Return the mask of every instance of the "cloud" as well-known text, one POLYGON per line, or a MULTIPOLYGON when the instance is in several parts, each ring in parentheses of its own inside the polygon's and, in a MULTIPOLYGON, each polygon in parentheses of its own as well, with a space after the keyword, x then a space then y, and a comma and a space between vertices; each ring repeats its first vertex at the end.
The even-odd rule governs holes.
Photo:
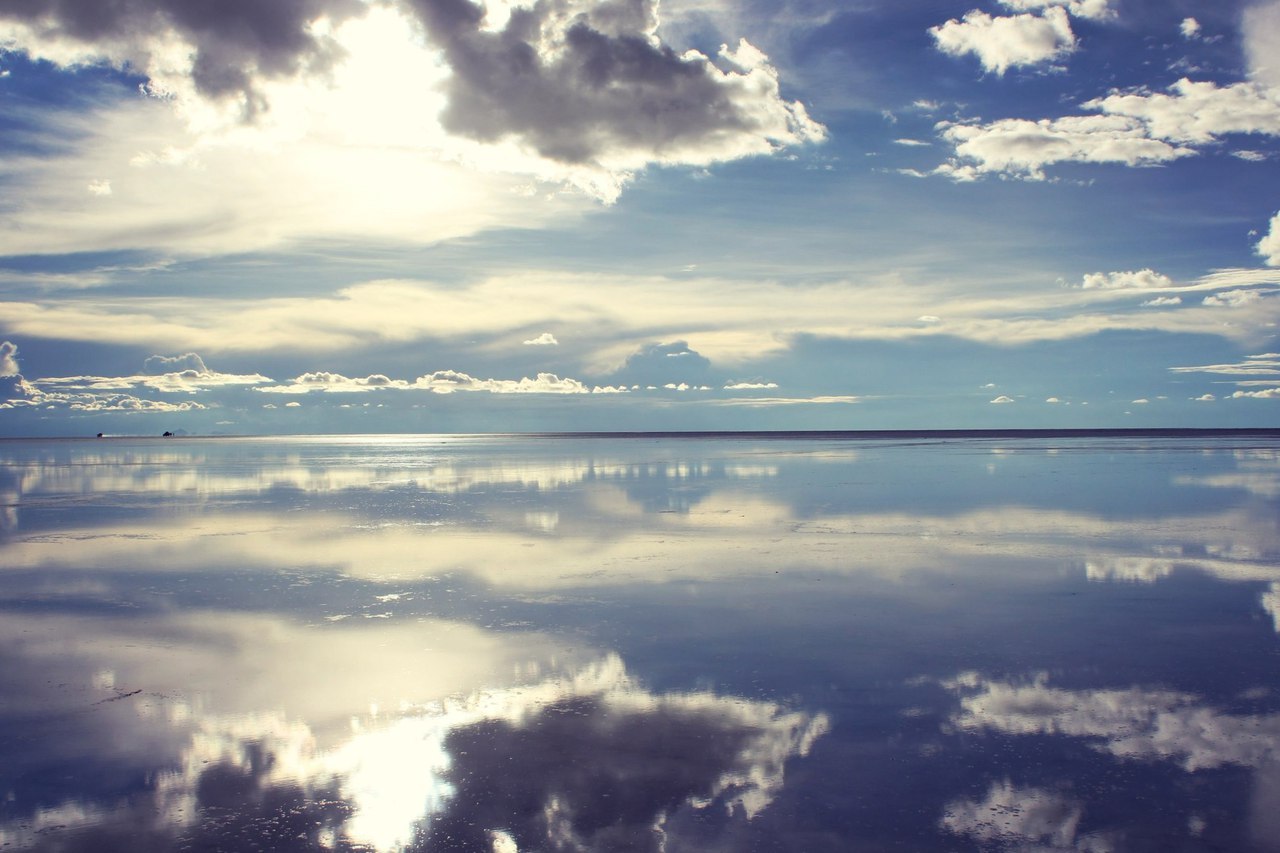
POLYGON ((942 137, 954 146, 957 158, 936 168, 934 173, 959 181, 972 180, 986 173, 1004 174, 1029 180, 1045 180, 1044 167, 1060 163, 1116 163, 1128 166, 1145 166, 1163 163, 1195 154, 1193 149, 1150 137, 1146 125, 1139 120, 1119 115, 1101 116, 1070 116, 1051 120, 1003 119, 987 124, 942 123, 942 137))
POLYGON ((251 251, 308 239, 365 237, 426 244, 516 222, 524 226, 590 209, 591 200, 613 201, 637 172, 651 165, 707 165, 822 139, 825 131, 797 103, 781 99, 777 71, 746 41, 713 57, 670 49, 656 35, 656 7, 651 2, 586 4, 542 2, 515 12, 501 31, 482 27, 479 7, 462 0, 372 5, 354 0, 305 0, 264 6, 238 0, 201 25, 202 4, 181 0, 146 0, 112 5, 91 22, 96 3, 67 0, 43 15, 41 2, 0 13, 0 43, 70 69, 105 62, 144 74, 154 98, 95 82, 77 108, 24 113, 33 153, 16 153, 0 164, 10 195, 24 200, 0 216, 0 254, 58 253, 69 243, 84 251, 131 249, 200 254, 251 251), (86 205, 86 175, 105 193, 86 205), (431 38, 423 41, 420 20, 427 20, 431 38))
POLYGON ((844 405, 857 404, 864 401, 864 397, 849 395, 820 395, 808 397, 758 397, 719 399, 712 401, 715 405, 722 406, 755 408, 784 407, 800 405, 844 405))
POLYGON ((1110 20, 1116 17, 1116 12, 1109 7, 1109 0, 1000 0, 1001 5, 1014 11, 1020 12, 1041 10, 1053 7, 1063 7, 1074 17, 1096 20, 1110 20))
POLYGON ((556 346, 560 343, 550 332, 545 332, 534 338, 522 341, 522 344, 528 346, 556 346))
POLYGON ((614 380, 629 384, 662 385, 670 383, 701 383, 709 378, 711 361, 691 348, 686 340, 676 340, 665 343, 650 343, 628 354, 623 364, 613 375, 614 380))
POLYGON ((1007 780, 992 784, 983 800, 959 800, 947 803, 940 826, 948 832, 969 837, 986 849, 994 843, 999 849, 1040 850, 1066 850, 1089 849, 1076 846, 1077 834, 1083 811, 1079 803, 1058 793, 1038 788, 1017 788, 1007 780))
POLYGON ((1184 38, 1190 40, 1198 38, 1201 34, 1202 28, 1199 22, 1194 17, 1188 17, 1183 19, 1180 25, 1180 32, 1184 38))
POLYGON ((303 73, 322 73, 331 67, 342 51, 327 32, 334 21, 363 11, 364 5, 354 0, 291 0, 279 3, 259 3, 252 0, 234 0, 213 6, 191 0, 143 0, 105 4, 91 0, 65 0, 56 3, 38 2, 7 4, 0 10, 0 40, 65 67, 105 62, 117 67, 136 69, 148 77, 152 90, 161 93, 192 93, 213 99, 232 99, 247 117, 267 107, 260 81, 303 73))
POLYGON ((852 279, 801 285, 722 278, 580 274, 534 270, 482 278, 462 287, 415 280, 370 281, 311 296, 205 297, 105 294, 92 300, 63 295, 0 301, 0 322, 8 335, 121 344, 154 352, 257 353, 291 351, 328 360, 334 352, 366 351, 387 344, 433 343, 457 353, 456 365, 478 348, 485 359, 508 352, 512 341, 526 339, 529 328, 556 326, 565 358, 579 365, 560 369, 613 385, 662 385, 670 382, 722 386, 732 372, 751 377, 760 367, 741 366, 790 348, 800 335, 866 340, 895 340, 945 335, 1001 345, 1079 337, 1107 330, 1139 329, 1215 335, 1252 347, 1275 332, 1268 324, 1280 321, 1280 300, 1258 300, 1223 324, 1223 308, 1198 304, 1203 295, 1217 291, 1280 285, 1280 272, 1274 269, 1224 270, 1173 288, 1164 295, 1196 294, 1195 303, 1174 312, 1139 307, 1133 297, 1154 292, 1124 288, 1026 287, 1023 280, 1007 286, 915 280, 906 288, 900 282, 852 279), (861 305, 857 318, 851 318, 846 307, 855 296, 861 305), (653 343, 654 329, 668 329, 666 343, 653 343), (942 316, 946 323, 920 321, 921 316, 942 316))
POLYGON ((14 376, 20 374, 20 369, 17 357, 18 347, 13 343, 7 340, 0 343, 0 376, 14 376))
POLYGON ((1207 296, 1201 301, 1205 306, 1218 307, 1238 308, 1260 300, 1263 294, 1256 290, 1242 290, 1233 290, 1207 296))
POLYGON ((1271 387, 1253 391, 1234 391, 1231 398, 1280 399, 1280 387, 1271 387))
POLYGON ((1192 399, 1197 402, 1212 402, 1216 401, 1216 396, 1211 393, 1206 393, 1198 397, 1192 399))
POLYGON ((254 388, 258 392, 275 394, 300 395, 314 392, 325 393, 357 393, 381 391, 412 391, 448 394, 455 392, 482 392, 496 394, 568 394, 625 393, 626 389, 613 387, 589 386, 575 379, 559 377, 549 373, 540 373, 533 377, 525 377, 517 380, 503 379, 480 379, 455 370, 440 370, 419 377, 412 381, 390 378, 382 373, 360 378, 352 378, 337 373, 320 371, 304 373, 286 383, 254 388))
POLYGON ((1006 395, 1001 395, 989 401, 992 404, 1004 404, 1015 403, 1014 399, 1006 395))
POLYGON ((944 685, 961 695, 961 709, 951 721, 963 731, 991 730, 1014 735, 1055 735, 1090 739, 1118 758, 1141 761, 1160 760, 1176 761, 1187 773, 1228 765, 1259 767, 1280 757, 1280 715, 1238 715, 1221 712, 1204 704, 1198 696, 1176 691, 1140 687, 1074 690, 1051 687, 1047 676, 1039 673, 1027 681, 999 681, 967 672, 944 685))
POLYGON ((1082 107, 1109 115, 1122 116, 1141 120, 1151 138, 1170 142, 1203 145, 1211 143, 1229 134, 1258 134, 1270 136, 1280 135, 1280 91, 1249 81, 1220 86, 1212 82, 1195 82, 1182 77, 1165 92, 1151 92, 1144 89, 1113 93, 1084 103, 1082 107))
POLYGON ((1280 54, 1280 3, 1271 1, 1250 3, 1243 13, 1240 29, 1247 58, 1250 66, 1249 70, 1252 78, 1275 89, 1280 89, 1280 62, 1276 61, 1280 54))
POLYGON ((775 389, 779 387, 777 383, 771 382, 750 381, 729 382, 723 386, 725 390, 764 390, 775 389))
POLYGON ((1214 364, 1195 366, 1182 366, 1169 368, 1172 373, 1189 373, 1198 372, 1228 375, 1263 376, 1275 376, 1280 377, 1280 354, 1274 353, 1263 353, 1247 356, 1243 362, 1214 364))
POLYGON ((1273 267, 1280 267, 1280 212, 1277 212, 1270 220, 1267 234, 1260 239, 1255 248, 1256 253, 1262 257, 1267 265, 1273 267))
POLYGON ((1009 68, 1043 63, 1066 56, 1075 49, 1076 43, 1066 12, 1059 6, 1050 6, 1040 14, 1023 14, 1006 17, 994 17, 979 10, 971 10, 960 20, 952 19, 929 30, 939 50, 951 56, 976 55, 984 69, 1003 75, 1009 68))
POLYGON ((575 379, 563 378, 551 373, 539 373, 534 378, 524 377, 518 380, 490 379, 478 379, 458 371, 442 370, 419 377, 412 383, 412 387, 442 394, 457 392, 486 392, 496 394, 581 394, 618 392, 617 388, 592 388, 575 379))
POLYGON ((1171 575, 1174 567, 1173 560, 1146 557, 1118 556, 1116 557, 1096 557, 1086 560, 1086 575, 1089 581, 1098 582, 1109 582, 1113 581, 1150 584, 1171 575))
POLYGON ((1197 154, 1199 149, 1236 134, 1280 135, 1280 90, 1249 81, 1223 86, 1210 82, 1195 82, 1182 78, 1162 93, 1141 89, 1115 92, 1083 103, 1082 107, 1100 114, 1036 120, 1013 118, 982 124, 944 122, 938 125, 943 138, 953 145, 957 156, 932 172, 957 181, 970 181, 990 172, 1030 180, 1045 180, 1044 167, 1060 163, 1114 163, 1132 167, 1157 165, 1197 154))
POLYGON ((1157 297, 1147 300, 1141 304, 1145 307, 1168 307, 1182 304, 1182 298, 1174 295, 1169 297, 1157 297))
POLYGON ((151 375, 157 375, 174 372, 185 371, 193 371, 199 374, 210 374, 209 370, 200 356, 192 351, 182 355, 169 357, 158 355, 154 355, 146 359, 144 363, 144 372, 151 375))
POLYGON ((513 9, 504 27, 488 29, 483 8, 466 0, 407 0, 425 25, 430 39, 441 48, 451 74, 443 86, 448 101, 440 119, 449 132, 486 143, 512 139, 546 159, 569 164, 591 164, 612 171, 634 169, 650 163, 703 164, 774 151, 779 146, 823 139, 824 129, 809 118, 802 104, 781 99, 777 73, 763 53, 742 39, 734 49, 723 45, 715 61, 694 49, 678 53, 659 39, 656 0, 630 0, 541 2, 513 9))
POLYGON ((312 392, 345 393, 355 393, 388 389, 404 389, 410 387, 410 383, 403 380, 392 380, 383 374, 375 374, 361 378, 350 378, 340 374, 322 371, 301 374, 286 384, 259 387, 255 390, 266 393, 291 394, 304 394, 312 392))
POLYGON ((1148 268, 1136 271, 1085 274, 1081 285, 1083 289, 1161 289, 1173 287, 1173 283, 1171 279, 1148 268))

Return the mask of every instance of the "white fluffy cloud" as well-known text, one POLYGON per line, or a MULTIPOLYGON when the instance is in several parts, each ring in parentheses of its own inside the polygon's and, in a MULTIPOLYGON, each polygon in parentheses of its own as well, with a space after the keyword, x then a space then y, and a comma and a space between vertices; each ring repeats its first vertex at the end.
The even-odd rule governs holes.
POLYGON ((1085 102, 1082 107, 1100 114, 1052 119, 1004 119, 989 123, 940 123, 943 138, 954 145, 956 157, 934 171, 953 180, 971 180, 987 172, 1034 180, 1045 179, 1044 167, 1060 163, 1114 163, 1131 167, 1156 165, 1196 154, 1200 148, 1237 134, 1280 136, 1280 91, 1250 81, 1224 86, 1182 78, 1163 92, 1140 90, 1113 93, 1085 102))
POLYGON ((522 344, 528 346, 557 346, 559 342, 550 332, 544 332, 536 337, 528 340, 524 340, 522 344))
POLYGON ((1198 21, 1192 17, 1188 17, 1183 19, 1180 25, 1180 31, 1183 37, 1187 39, 1194 39, 1199 37, 1202 28, 1198 21))
POLYGON ((1154 165, 1194 154, 1194 149, 1151 137, 1141 121, 1126 116, 1106 115, 1102 116, 1072 116, 1034 121, 1025 119, 1005 119, 986 124, 945 123, 940 126, 943 138, 954 146, 957 158, 939 167, 934 173, 958 180, 970 180, 987 173, 1004 174, 1031 180, 1045 180, 1045 167, 1060 163, 1116 163, 1128 166, 1154 165))
POLYGON ((1036 14, 995 17, 979 10, 972 10, 961 20, 952 19, 929 30, 939 50, 951 56, 975 55, 986 70, 1002 75, 1010 68, 1039 64, 1060 58, 1074 51, 1076 42, 1066 11, 1059 6, 1051 6, 1036 14))
POLYGON ((1109 7, 1109 0, 1000 0, 1002 6, 1015 11, 1030 11, 1041 10, 1053 7, 1063 7, 1074 17, 1096 20, 1107 20, 1116 17, 1115 11, 1109 7))
POLYGON ((1085 275, 1081 285, 1082 289, 1161 289, 1173 287, 1173 282, 1168 276, 1158 273, 1148 267, 1137 271, 1120 271, 1105 273, 1100 272, 1085 275))
POLYGON ((1277 212, 1270 221, 1268 232, 1259 241, 1256 245, 1256 251, 1268 266, 1276 267, 1280 266, 1280 212, 1277 212))
POLYGON ((1202 302, 1205 306, 1218 307, 1238 308, 1256 302, 1262 298, 1262 293, 1256 290, 1245 290, 1241 289, 1221 292, 1204 297, 1202 302))
POLYGON ((18 375, 20 371, 17 355, 18 349, 14 343, 7 341, 0 342, 0 376, 11 376, 18 375))
POLYGON ((1114 93, 1083 103, 1084 108, 1110 115, 1125 116, 1138 119, 1145 125, 1151 138, 1180 143, 1205 145, 1229 134, 1280 135, 1280 91, 1252 82, 1242 82, 1224 86, 1211 82, 1195 82, 1182 77, 1165 92, 1134 91, 1114 93))

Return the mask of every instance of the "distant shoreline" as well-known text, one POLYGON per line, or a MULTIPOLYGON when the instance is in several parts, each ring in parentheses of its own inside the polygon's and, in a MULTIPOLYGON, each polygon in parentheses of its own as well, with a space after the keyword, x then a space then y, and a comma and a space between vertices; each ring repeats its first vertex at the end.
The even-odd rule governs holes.
POLYGON ((92 436, 22 436, 0 437, 0 441, 74 441, 157 440, 169 442, 177 440, 245 440, 332 439, 337 440, 435 438, 507 438, 588 440, 593 439, 664 439, 831 440, 940 439, 1131 438, 1192 438, 1237 437, 1280 438, 1280 428, 1250 428, 1046 428, 1024 429, 936 429, 841 430, 639 431, 559 431, 494 433, 331 433, 184 435, 127 434, 92 436))

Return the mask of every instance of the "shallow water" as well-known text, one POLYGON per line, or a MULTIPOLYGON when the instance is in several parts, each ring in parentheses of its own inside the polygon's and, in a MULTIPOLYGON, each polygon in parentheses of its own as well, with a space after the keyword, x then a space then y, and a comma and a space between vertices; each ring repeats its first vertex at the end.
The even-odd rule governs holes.
POLYGON ((1273 437, 915 437, 493 438, 457 437, 0 441, 0 848, 7 850, 1089 850, 1280 850, 1280 439, 1273 437))

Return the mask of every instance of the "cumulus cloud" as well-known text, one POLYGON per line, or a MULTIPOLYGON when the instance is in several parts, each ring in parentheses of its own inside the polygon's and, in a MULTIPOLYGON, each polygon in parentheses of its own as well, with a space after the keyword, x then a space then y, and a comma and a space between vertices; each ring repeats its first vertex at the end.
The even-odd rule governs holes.
POLYGON ((1157 165, 1192 155, 1232 134, 1280 135, 1280 91, 1250 80, 1225 86, 1182 78, 1162 93, 1143 89, 1113 92, 1080 105, 1099 114, 1036 120, 1004 119, 989 123, 940 123, 942 137, 953 145, 957 156, 932 172, 959 181, 973 180, 989 172, 1032 180, 1045 180, 1044 167, 1060 163, 1113 163, 1132 167, 1157 165))
POLYGON ((952 19, 929 30, 939 50, 951 56, 975 55, 986 70, 1002 76, 1009 68, 1038 64, 1063 57, 1075 49, 1076 41, 1065 10, 1058 5, 1043 9, 1042 14, 1024 14, 1002 17, 994 17, 979 10, 972 10, 961 20, 952 19))
POLYGON ((304 394, 312 392, 345 393, 354 393, 386 389, 402 389, 410 387, 409 383, 403 380, 393 380, 383 374, 375 374, 360 378, 351 378, 337 373, 320 371, 301 374, 288 383, 257 388, 256 390, 266 393, 293 394, 304 394))
POLYGON ((1263 294, 1256 290, 1247 290, 1239 289, 1210 295, 1205 297, 1202 302, 1205 306, 1216 307, 1238 308, 1260 300, 1263 294))
POLYGON ((1163 297, 1157 297, 1147 300, 1141 304, 1145 307, 1167 307, 1179 305, 1183 302, 1180 296, 1165 296, 1163 297))
POLYGON ((522 344, 528 346, 557 346, 559 342, 550 332, 545 332, 534 338, 522 341, 522 344))
POLYGON ((103 61, 140 71, 148 77, 153 91, 161 94, 188 91, 213 99, 234 99, 247 117, 266 106, 259 81, 306 72, 321 73, 331 67, 341 53, 327 32, 332 23, 365 10, 358 0, 292 0, 269 3, 239 0, 212 5, 191 0, 135 0, 125 3, 102 3, 95 0, 36 0, 0 6, 0 42, 12 44, 36 57, 69 66, 103 61))
POLYGON ((7 340, 0 343, 0 376, 13 376, 20 373, 19 364, 17 358, 18 347, 13 343, 7 340))
POLYGON ((1136 271, 1132 271, 1085 274, 1081 285, 1082 289, 1160 289, 1172 287, 1173 283, 1171 279, 1148 268, 1136 271))
POLYGON ((595 164, 610 168, 633 168, 649 162, 706 163, 772 151, 778 146, 823 138, 824 129, 808 117, 802 104, 781 99, 777 73, 760 51, 742 39, 734 49, 723 45, 716 61, 694 50, 678 53, 659 39, 656 0, 627 0, 542 2, 513 9, 503 29, 488 28, 483 8, 466 0, 409 0, 453 73, 445 84, 448 102, 441 119, 448 131, 488 143, 513 138, 545 158, 570 164, 595 164))
POLYGON ((424 389, 435 393, 446 394, 456 392, 486 392, 498 394, 591 394, 592 389, 576 379, 559 377, 550 373, 539 373, 535 378, 525 377, 518 380, 494 379, 479 379, 458 371, 442 370, 418 377, 412 384, 414 388, 424 389))
POLYGON ((1001 395, 989 401, 992 404, 1004 404, 1015 403, 1014 399, 1006 395, 1001 395))
POLYGON ((1280 212, 1277 212, 1270 221, 1268 232, 1260 239, 1255 248, 1256 253, 1262 257, 1267 266, 1280 267, 1280 212))
POLYGON ((1188 17, 1183 19, 1180 25, 1180 32, 1185 39, 1194 39, 1199 37, 1202 28, 1199 22, 1193 17, 1188 17))
POLYGON ((772 382, 750 381, 729 382, 723 386, 725 390, 762 390, 775 389, 779 387, 777 383, 772 382))
POLYGON ((1104 114, 1131 117, 1143 122, 1151 138, 1180 143, 1206 145, 1230 134, 1280 135, 1280 91, 1249 81, 1222 86, 1212 82, 1195 82, 1182 77, 1165 92, 1152 92, 1145 89, 1114 93, 1083 103, 1085 109, 1096 110, 1104 114))
POLYGON ((193 371, 199 374, 210 374, 209 370, 200 356, 192 351, 178 356, 168 356, 154 355, 144 360, 144 373, 151 375, 159 375, 167 373, 185 371, 193 371))
POLYGON ((1030 180, 1045 180, 1044 167, 1060 163, 1114 163, 1130 166, 1148 166, 1167 162, 1194 154, 1194 149, 1151 138, 1144 122, 1126 116, 1107 115, 1103 116, 1072 116, 1034 121, 1025 119, 1003 119, 987 124, 942 123, 942 137, 953 145, 957 158, 937 168, 934 173, 959 181, 972 180, 986 173, 999 173, 1030 180))
POLYGON ((1074 17, 1097 20, 1105 20, 1115 18, 1117 14, 1109 7, 1109 0, 1000 0, 1002 6, 1015 11, 1032 11, 1046 9, 1052 7, 1063 7, 1074 17))
POLYGON ((1251 391, 1247 391, 1241 390, 1233 392, 1232 398, 1280 399, 1280 387, 1272 387, 1251 391))
POLYGON ((628 384, 663 385, 674 383, 702 383, 709 376, 711 364, 709 359, 692 349, 686 339, 668 342, 648 344, 630 353, 623 364, 614 375, 616 379, 628 384))

